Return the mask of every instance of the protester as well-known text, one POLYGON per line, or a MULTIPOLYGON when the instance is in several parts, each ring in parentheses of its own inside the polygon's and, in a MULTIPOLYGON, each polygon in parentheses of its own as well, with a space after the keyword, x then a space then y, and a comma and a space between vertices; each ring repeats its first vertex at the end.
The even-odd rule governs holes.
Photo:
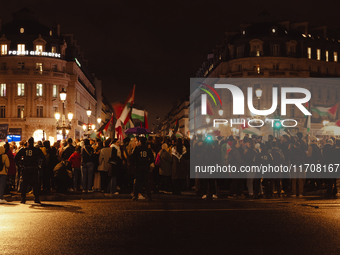
POLYGON ((8 157, 5 153, 5 148, 1 146, 0 149, 1 160, 0 161, 0 170, 1 168, 0 175, 0 203, 4 203, 8 202, 4 199, 4 195, 6 184, 8 172, 8 169, 10 165, 10 162, 8 157))
POLYGON ((92 186, 93 186, 94 171, 93 154, 93 149, 90 145, 90 143, 89 139, 85 139, 84 142, 84 148, 82 148, 81 153, 81 162, 82 178, 82 182, 83 192, 93 192, 92 186))

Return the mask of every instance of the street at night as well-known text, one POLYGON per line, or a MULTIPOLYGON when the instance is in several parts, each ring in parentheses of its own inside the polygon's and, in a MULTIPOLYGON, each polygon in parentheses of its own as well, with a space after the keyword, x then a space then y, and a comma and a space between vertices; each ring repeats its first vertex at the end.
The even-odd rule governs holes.
POLYGON ((214 201, 204 201, 194 196, 173 197, 155 196, 154 202, 143 201, 133 202, 129 199, 80 200, 60 202, 52 201, 45 202, 41 205, 36 205, 30 200, 26 205, 22 205, 16 200, 0 207, 2 241, 0 245, 1 254, 212 254, 216 253, 223 254, 339 254, 340 250, 339 237, 340 200, 326 200, 311 196, 300 199, 277 199, 267 200, 233 199, 222 198, 214 201))

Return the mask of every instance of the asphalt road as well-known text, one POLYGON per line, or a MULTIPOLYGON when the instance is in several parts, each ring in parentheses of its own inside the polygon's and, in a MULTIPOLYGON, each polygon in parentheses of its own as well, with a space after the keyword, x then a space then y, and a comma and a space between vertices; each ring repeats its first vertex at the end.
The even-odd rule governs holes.
POLYGON ((213 201, 203 201, 195 197, 155 197, 153 202, 140 201, 136 202, 125 199, 82 200, 61 202, 46 202, 41 205, 35 205, 30 200, 26 205, 22 205, 17 201, 0 206, 0 254, 6 254, 253 254, 340 254, 340 200, 320 200, 311 198, 299 199, 287 199, 259 200, 241 199, 237 200, 227 199, 221 199, 213 201))

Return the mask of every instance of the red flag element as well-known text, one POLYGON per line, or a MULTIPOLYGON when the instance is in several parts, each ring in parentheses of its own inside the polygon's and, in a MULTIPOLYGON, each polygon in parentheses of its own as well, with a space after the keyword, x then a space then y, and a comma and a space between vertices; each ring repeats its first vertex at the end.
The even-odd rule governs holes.
POLYGON ((124 106, 123 104, 119 102, 114 102, 116 103, 112 103, 112 105, 114 113, 115 118, 118 119, 121 114, 123 110, 124 106))
POLYGON ((144 114, 144 124, 146 129, 148 129, 148 122, 147 117, 145 111, 144 114))
POLYGON ((129 120, 131 116, 132 107, 134 103, 135 93, 135 84, 133 88, 133 89, 130 93, 124 105, 124 107, 121 114, 119 118, 123 124, 124 125, 126 125, 129 120))
POLYGON ((335 105, 331 107, 328 111, 332 116, 335 116, 336 113, 339 105, 339 103, 336 103, 335 105))
POLYGON ((340 127, 340 118, 335 124, 340 127))
POLYGON ((248 121, 247 122, 246 120, 244 125, 241 125, 241 126, 242 131, 244 129, 249 128, 248 121))

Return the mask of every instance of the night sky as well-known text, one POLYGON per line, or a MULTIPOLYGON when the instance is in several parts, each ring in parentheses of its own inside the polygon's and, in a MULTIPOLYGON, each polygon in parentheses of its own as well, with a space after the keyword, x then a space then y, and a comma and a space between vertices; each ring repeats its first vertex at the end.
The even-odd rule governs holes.
POLYGON ((155 1, 94 1, 78 0, 60 1, 32 0, 28 1, 12 0, 1 4, 0 15, 4 23, 11 21, 11 14, 25 7, 30 9, 38 15, 41 23, 51 26, 56 23, 61 24, 61 33, 73 33, 90 64, 90 68, 103 83, 103 89, 109 102, 119 101, 124 102, 135 83, 136 85, 135 103, 149 111, 149 126, 156 122, 156 116, 163 118, 171 109, 175 100, 182 98, 189 94, 189 78, 194 77, 196 72, 213 48, 224 36, 224 31, 238 30, 238 24, 256 21, 259 13, 266 10, 278 20, 303 21, 309 21, 311 25, 326 25, 333 29, 340 27, 339 2, 335 6, 334 1, 321 1, 315 4, 309 1, 205 1, 199 0, 191 1, 167 1, 163 0, 155 1))

